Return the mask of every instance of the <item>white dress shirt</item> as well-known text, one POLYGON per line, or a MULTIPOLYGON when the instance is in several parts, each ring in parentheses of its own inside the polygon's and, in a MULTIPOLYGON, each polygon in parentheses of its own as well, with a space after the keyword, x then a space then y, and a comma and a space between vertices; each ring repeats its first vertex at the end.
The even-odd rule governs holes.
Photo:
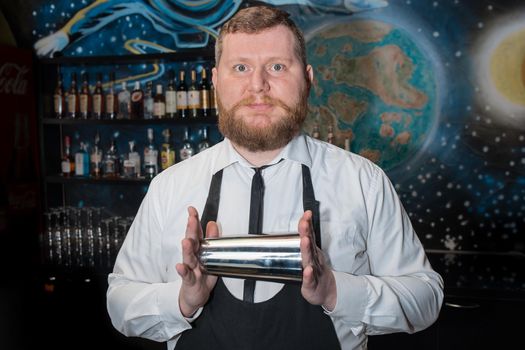
MULTIPOLYGON (((323 251, 334 272, 337 291, 337 304, 330 316, 343 349, 366 349, 367 335, 397 332, 414 332, 430 326, 438 316, 443 297, 443 283, 441 277, 432 270, 419 240, 390 182, 381 169, 366 159, 305 135, 300 135, 292 140, 262 173, 265 184, 263 227, 265 233, 297 232, 299 220, 303 214, 302 193, 302 163, 310 167, 316 199, 320 202, 320 220, 323 251)), ((187 206, 193 206, 202 214, 213 174, 224 168, 217 223, 222 236, 248 233, 252 166, 235 151, 227 138, 213 147, 164 171, 153 179, 120 251, 113 271, 108 278, 107 306, 113 325, 126 336, 138 336, 160 341, 168 341, 168 349, 173 349, 182 332, 191 328, 190 322, 181 313, 178 302, 181 280, 175 269, 176 263, 182 262, 181 245, 187 222, 187 206)), ((274 296, 282 287, 280 283, 257 282, 254 297, 255 302, 265 301, 274 296)), ((243 279, 223 278, 228 289, 239 300, 243 294, 243 279)))

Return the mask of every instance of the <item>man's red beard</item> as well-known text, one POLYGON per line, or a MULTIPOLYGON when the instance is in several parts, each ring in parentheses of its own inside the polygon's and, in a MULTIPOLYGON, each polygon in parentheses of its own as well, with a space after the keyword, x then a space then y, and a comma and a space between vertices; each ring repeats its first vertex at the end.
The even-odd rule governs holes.
POLYGON ((234 143, 252 152, 270 151, 279 149, 283 147, 294 137, 299 133, 307 114, 308 98, 307 89, 304 89, 297 103, 293 106, 289 106, 279 99, 272 98, 267 96, 263 98, 262 103, 271 105, 279 108, 284 111, 284 115, 269 125, 263 127, 251 126, 239 112, 240 108, 254 103, 256 98, 250 97, 242 100, 234 105, 231 109, 227 110, 222 104, 218 95, 217 98, 219 113, 218 125, 220 132, 234 143))

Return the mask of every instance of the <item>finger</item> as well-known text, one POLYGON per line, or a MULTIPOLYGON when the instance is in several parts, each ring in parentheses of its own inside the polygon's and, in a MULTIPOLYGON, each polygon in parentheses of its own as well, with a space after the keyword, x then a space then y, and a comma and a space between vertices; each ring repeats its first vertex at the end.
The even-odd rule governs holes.
POLYGON ((182 251, 183 263, 187 265, 190 269, 195 269, 198 265, 198 259, 195 253, 195 249, 194 246, 197 245, 195 241, 191 239, 186 238, 184 239, 183 239, 181 243, 182 247, 182 251))
POLYGON ((311 266, 312 262, 311 248, 310 247, 311 242, 309 237, 307 236, 302 236, 300 240, 300 247, 302 262, 302 266, 304 270, 307 266, 311 266))
POLYGON ((176 270, 177 272, 180 276, 184 284, 192 285, 194 284, 196 279, 194 274, 188 266, 184 264, 180 263, 179 263, 177 264, 176 265, 176 270))
POLYGON ((300 241, 300 247, 301 253, 303 270, 307 266, 311 264, 311 260, 310 239, 310 229, 311 225, 310 224, 312 216, 312 212, 308 209, 303 215, 300 220, 298 225, 298 229, 301 240, 300 241))
MULTIPOLYGON (((202 228, 201 228, 197 210, 193 207, 189 206, 188 209, 188 219, 186 228, 185 237, 193 240, 198 243, 203 236, 202 233, 202 228)), ((194 248, 195 248, 194 252, 197 252, 199 248, 199 244, 196 244, 194 248)))
POLYGON ((207 224, 206 229, 206 238, 214 238, 219 237, 219 229, 217 223, 213 221, 209 221, 207 224))
POLYGON ((309 209, 303 213, 303 215, 299 221, 298 227, 298 231, 301 237, 306 236, 310 236, 312 233, 312 213, 309 209))
POLYGON ((303 271, 303 275, 302 288, 308 290, 315 290, 316 286, 316 281, 314 273, 312 266, 307 266, 303 271))

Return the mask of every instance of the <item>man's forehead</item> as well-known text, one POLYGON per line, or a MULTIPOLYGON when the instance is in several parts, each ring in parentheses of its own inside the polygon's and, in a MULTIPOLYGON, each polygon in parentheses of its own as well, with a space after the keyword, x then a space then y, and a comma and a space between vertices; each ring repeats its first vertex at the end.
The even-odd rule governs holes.
POLYGON ((283 26, 279 26, 264 30, 257 33, 249 33, 239 32, 226 34, 223 38, 222 45, 223 54, 230 56, 243 56, 260 55, 266 53, 271 56, 282 56, 295 58, 295 39, 291 31, 287 28, 283 26))

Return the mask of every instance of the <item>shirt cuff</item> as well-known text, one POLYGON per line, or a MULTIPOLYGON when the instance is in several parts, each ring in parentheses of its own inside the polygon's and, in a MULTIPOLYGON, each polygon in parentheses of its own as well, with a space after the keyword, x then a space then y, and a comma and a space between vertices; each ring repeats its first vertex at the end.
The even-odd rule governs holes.
POLYGON ((200 315, 200 309, 190 318, 186 318, 182 313, 179 306, 179 301, 180 281, 174 281, 176 282, 161 283, 158 289, 158 298, 157 302, 159 310, 160 317, 167 327, 166 332, 174 334, 178 334, 187 329, 191 329, 192 327, 190 323, 200 315))
MULTIPOLYGON (((203 309, 203 307, 201 307, 190 317, 184 317, 187 322, 190 323, 196 320, 200 315, 203 309)), ((180 311, 180 306, 179 309, 180 311)))
POLYGON ((342 272, 333 271, 336 283, 337 297, 336 304, 333 310, 330 311, 323 307, 325 314, 326 314, 333 318, 340 318, 346 322, 360 322, 363 320, 367 303, 367 283, 365 278, 361 276, 357 276, 342 272))

